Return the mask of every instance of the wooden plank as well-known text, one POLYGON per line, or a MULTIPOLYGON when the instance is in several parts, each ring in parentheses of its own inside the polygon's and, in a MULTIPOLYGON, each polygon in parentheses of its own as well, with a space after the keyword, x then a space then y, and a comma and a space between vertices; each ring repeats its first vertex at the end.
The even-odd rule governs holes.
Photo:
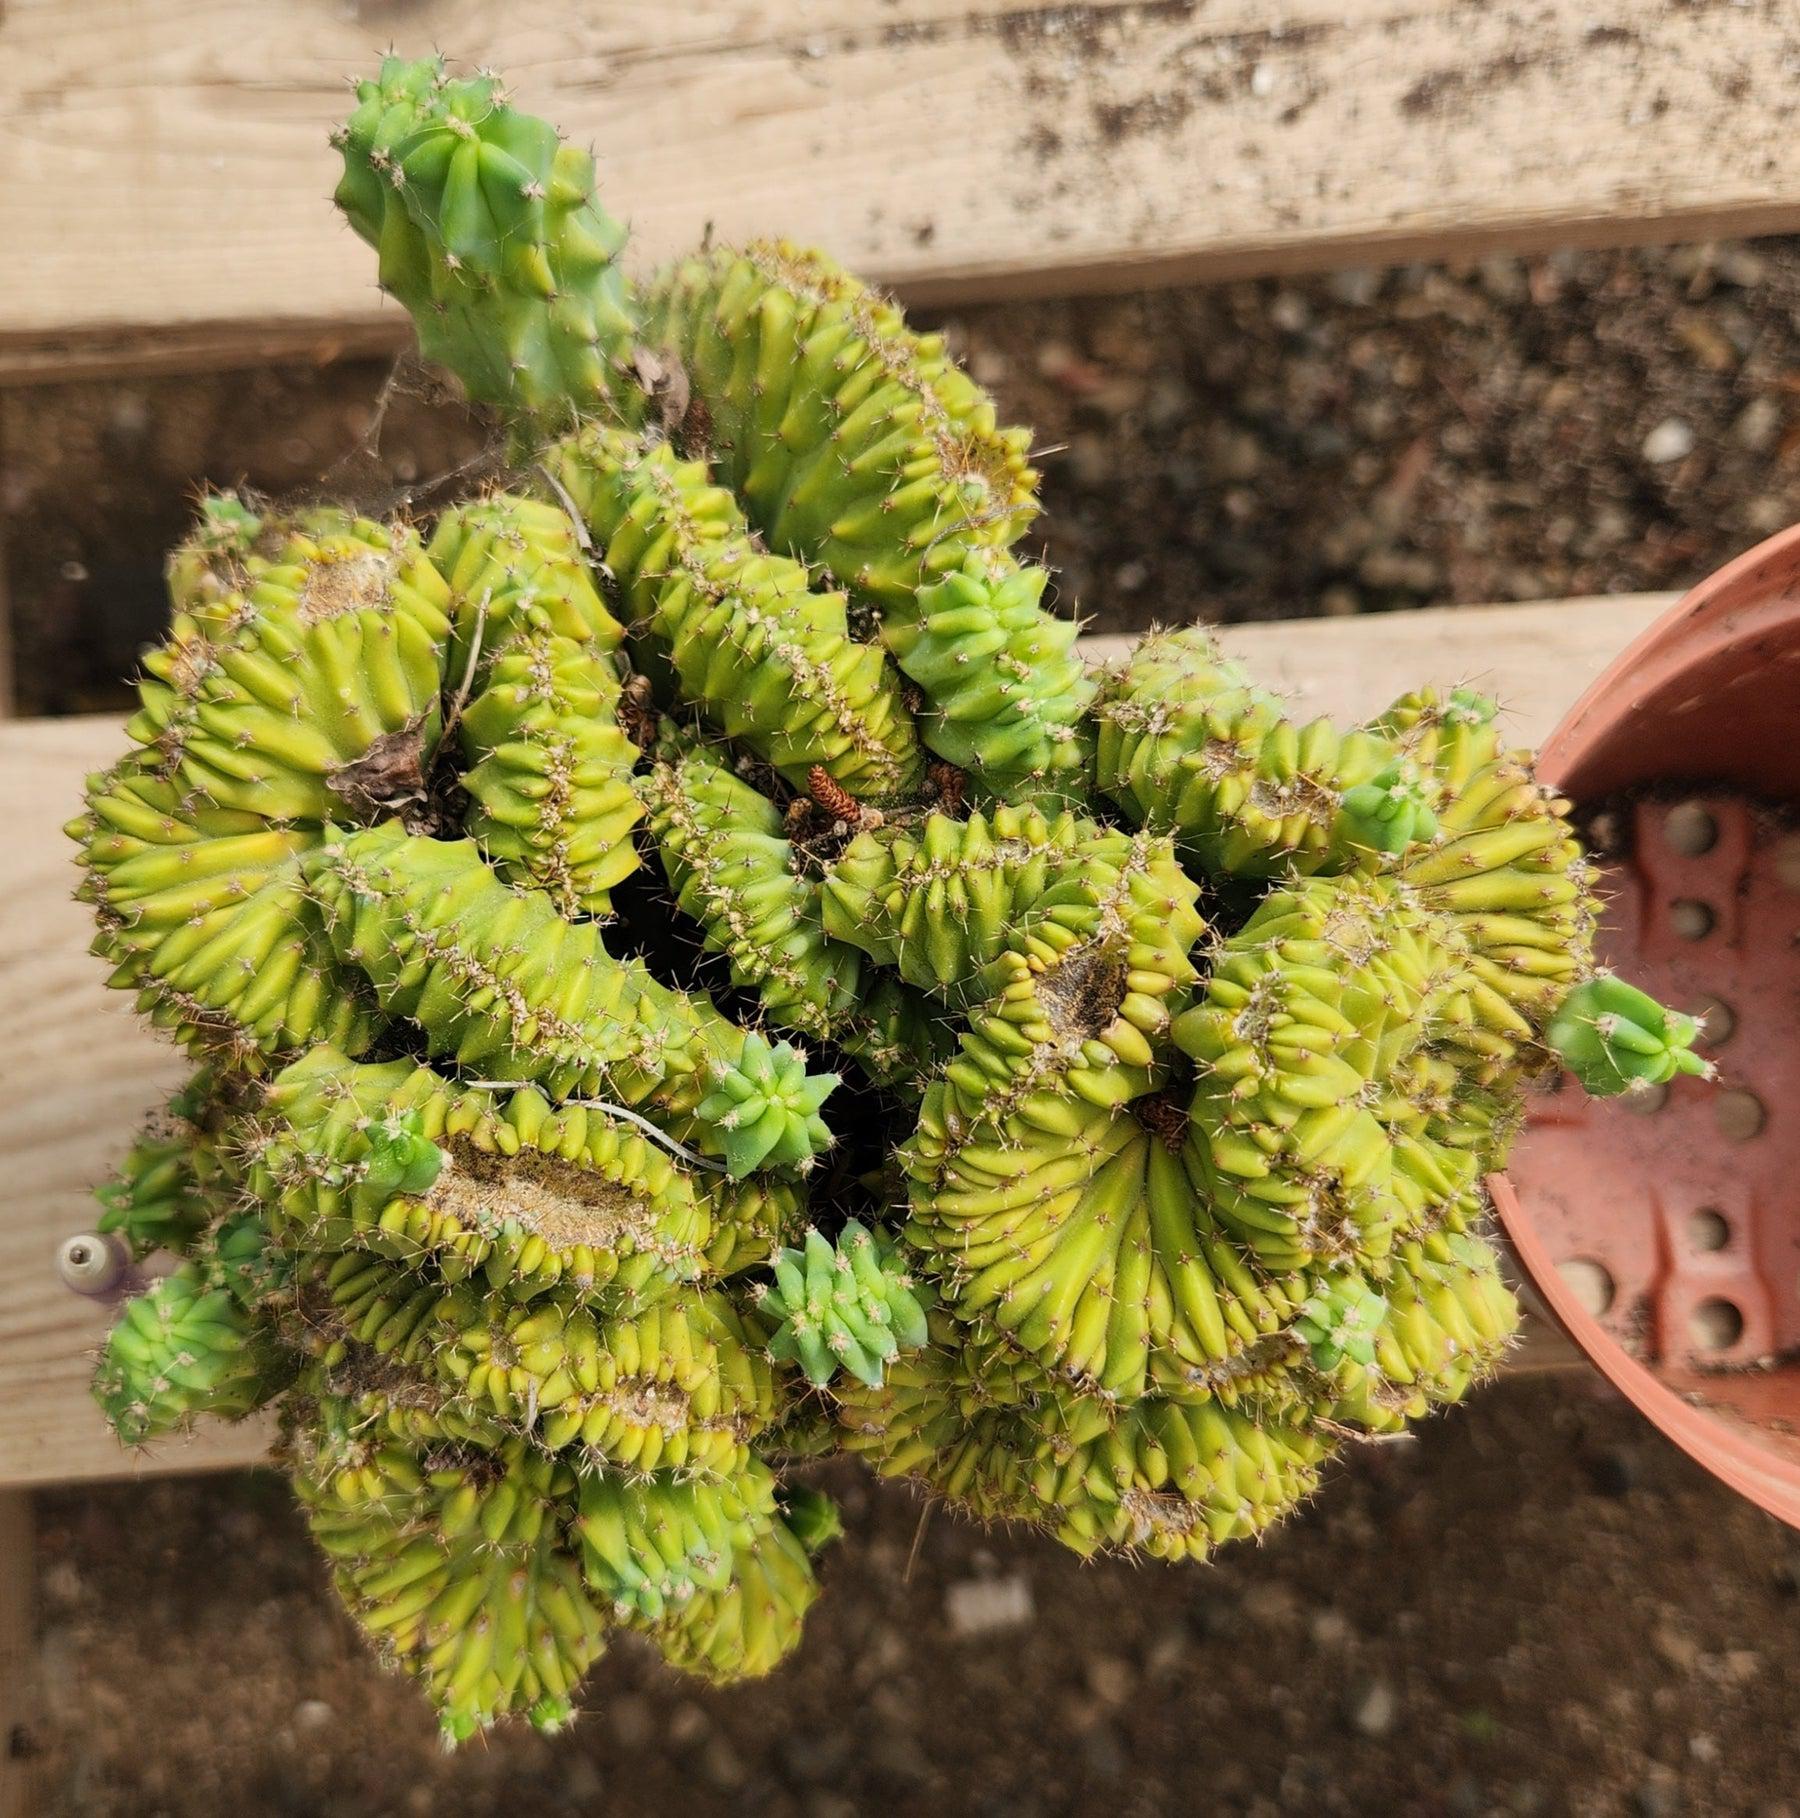
MULTIPOLYGON (((1675 601, 1673 593, 1590 597, 1506 606, 1466 607, 1221 627, 1219 641, 1265 685, 1286 694, 1308 717, 1323 715, 1350 722, 1370 717, 1387 705, 1399 690, 1425 682, 1472 685, 1500 700, 1518 742, 1536 747, 1600 667, 1675 601)), ((1135 639, 1109 635, 1082 640, 1089 659, 1105 663, 1128 653, 1135 639)))
POLYGON ((104 1179, 143 1116, 185 1077, 180 1057, 133 1018, 128 995, 102 989, 106 968, 85 952, 92 928, 88 910, 70 898, 75 876, 61 823, 79 807, 82 776, 116 757, 124 744, 117 722, 95 717, 0 724, 0 824, 7 826, 7 889, 0 896, 0 1151, 5 1167, 5 1206, 0 1212, 0 1486, 204 1467, 256 1457, 262 1440, 226 1429, 207 1430, 190 1442, 158 1445, 138 1460, 124 1456, 87 1398, 92 1354, 111 1317, 105 1307, 68 1292, 53 1272, 57 1246, 95 1220, 91 1188, 104 1179))
MULTIPOLYGON (((183 1075, 179 1058, 132 1019, 127 997, 101 989, 102 965, 85 954, 89 915, 67 895, 73 876, 60 824, 76 806, 83 774, 115 757, 124 742, 116 720, 99 717, 0 725, 0 825, 7 826, 12 882, 0 900, 0 1145, 10 1194, 0 1222, 0 1485, 206 1468, 255 1460, 266 1447, 267 1427, 208 1428, 192 1441, 158 1446, 140 1460, 122 1455, 86 1397, 91 1352, 109 1317, 103 1308, 68 1293, 53 1274, 52 1260, 60 1240, 92 1224, 91 1186, 103 1179, 138 1121, 183 1075)), ((1404 686, 1423 679, 1493 681, 1507 698, 1521 736, 1539 740, 1590 678, 1673 598, 1659 595, 1234 627, 1221 633, 1226 647, 1316 711, 1351 717, 1372 713, 1404 686)), ((1092 653, 1102 658, 1126 640, 1095 640, 1092 653)))
POLYGON ((36 1594, 32 1492, 0 1487, 0 1818, 34 1818, 38 1810, 34 1726, 38 1716, 35 1618, 36 1594))
POLYGON ((390 35, 507 69, 522 100, 598 148, 606 196, 633 221, 646 259, 693 243, 711 222, 726 237, 777 231, 814 242, 916 301, 1106 288, 1474 251, 1788 230, 1800 225, 1800 135, 1793 130, 1800 21, 1788 0, 1545 0, 1509 8, 1474 0, 809 0, 419 0, 403 8, 280 0, 12 0, 0 15, 0 237, 15 275, 0 304, 0 377, 74 366, 244 360, 400 339, 400 316, 377 306, 372 259, 326 205, 336 166, 324 133, 346 108, 345 77, 368 70, 390 35))

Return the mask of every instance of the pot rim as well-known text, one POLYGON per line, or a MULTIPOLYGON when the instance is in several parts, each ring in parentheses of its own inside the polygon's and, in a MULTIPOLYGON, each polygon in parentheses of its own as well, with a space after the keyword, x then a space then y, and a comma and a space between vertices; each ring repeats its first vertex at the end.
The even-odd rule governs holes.
POLYGON ((1763 621, 1786 622, 1800 612, 1800 585, 1791 598, 1780 594, 1746 605, 1731 597, 1764 568, 1783 561, 1800 576, 1800 522, 1763 540, 1695 584, 1623 649, 1571 706, 1538 750, 1534 768, 1540 780, 1558 789, 1597 749, 1622 717, 1641 706, 1645 697, 1713 652, 1754 634, 1763 621))

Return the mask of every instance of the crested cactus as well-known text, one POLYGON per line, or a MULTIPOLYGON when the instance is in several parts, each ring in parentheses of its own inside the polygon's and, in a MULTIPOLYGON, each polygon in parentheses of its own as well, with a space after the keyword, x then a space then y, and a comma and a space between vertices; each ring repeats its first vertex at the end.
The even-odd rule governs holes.
POLYGON ((1028 444, 932 337, 824 257, 780 243, 713 249, 639 280, 585 157, 513 105, 498 81, 390 58, 343 129, 340 204, 435 357, 499 415, 515 464, 509 481, 420 527, 215 497, 170 565, 171 635, 146 661, 128 756, 91 780, 73 835, 111 976, 200 1068, 105 1193, 107 1227, 177 1266, 122 1310, 95 1391, 126 1442, 279 1403, 282 1456, 345 1601, 385 1657, 419 1678, 452 1742, 512 1714, 555 1728, 611 1634, 638 1633, 680 1667, 720 1681, 770 1670, 796 1642, 836 1511, 783 1473, 833 1443, 974 1513, 1042 1528, 1074 1547, 1189 1559, 1263 1529, 1313 1490, 1333 1449, 1457 1399, 1498 1361, 1517 1318, 1484 1229, 1483 1175, 1502 1163, 1528 1080, 1564 1058, 1594 1091, 1695 1071, 1691 1024, 1592 969, 1593 891, 1567 820, 1474 695, 1411 694, 1367 726, 1299 725, 1196 630, 1153 635, 1111 673, 1090 675, 1018 541, 1037 510, 1028 444))

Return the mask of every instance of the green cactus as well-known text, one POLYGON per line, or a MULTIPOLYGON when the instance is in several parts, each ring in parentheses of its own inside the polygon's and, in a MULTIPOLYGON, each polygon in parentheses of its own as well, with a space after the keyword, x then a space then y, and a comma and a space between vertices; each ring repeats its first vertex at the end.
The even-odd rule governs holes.
POLYGON ((1146 637, 1102 689, 1095 710, 1099 728, 1095 785, 1139 825, 1173 834, 1204 871, 1268 879, 1284 873, 1339 873, 1378 859, 1389 850, 1371 840, 1368 786, 1376 785, 1396 760, 1392 742, 1365 730, 1342 732, 1324 719, 1296 726, 1278 699, 1255 687, 1239 666, 1222 658, 1207 631, 1197 628, 1146 637))
POLYGON ((1544 1039, 1591 1095, 1604 1096, 1647 1089, 1683 1074, 1711 1077, 1712 1065, 1691 1050, 1701 1028, 1695 1017, 1667 1010, 1646 994, 1604 970, 1568 993, 1547 1026, 1544 1039))
POLYGON ((1348 843, 1389 855, 1403 853, 1409 846, 1431 840, 1437 832, 1437 821, 1425 790, 1404 759, 1395 759, 1373 777, 1342 792, 1339 809, 1339 828, 1348 843))
POLYGON ((147 657, 125 758, 91 780, 72 833, 111 979, 200 1069, 103 1192, 105 1228, 176 1267, 125 1306, 96 1371, 95 1394, 128 1443, 277 1402, 283 1457, 344 1601, 386 1659, 419 1678, 451 1742, 513 1715, 555 1729, 613 1630, 637 1631, 679 1667, 720 1682, 772 1670, 796 1644, 838 1513, 788 1468, 839 1447, 976 1515, 1032 1526, 1074 1547, 1190 1560, 1264 1528, 1312 1492, 1333 1449, 1455 1401, 1498 1362, 1518 1317, 1489 1240, 1483 1185, 1522 1120, 1526 1080, 1561 1055, 1596 1092, 1697 1071, 1691 1023, 1592 969, 1592 883, 1566 818, 1474 694, 1410 694, 1363 728, 1298 723, 1196 630, 1153 634, 1114 672, 1091 679, 1037 569, 1011 553, 1037 510, 1028 444, 932 337, 823 257, 780 243, 708 249, 636 285, 586 158, 512 104, 497 80, 389 58, 343 130, 340 203, 435 357, 501 418, 513 471, 420 528, 218 495, 169 564, 170 636, 147 657))
POLYGON ((918 616, 920 589, 939 576, 961 568, 971 550, 1006 550, 1024 532, 1037 510, 1027 431, 998 427, 993 402, 948 357, 941 337, 910 331, 897 308, 817 252, 766 242, 686 259, 652 285, 648 303, 652 335, 681 363, 706 411, 717 469, 770 546, 821 568, 902 623, 918 616))
POLYGON ((827 935, 821 919, 820 886, 786 834, 781 811, 719 755, 670 731, 658 748, 657 762, 638 785, 652 805, 651 829, 679 908, 702 927, 707 947, 728 957, 733 985, 757 992, 768 1020, 815 1040, 850 1039, 870 1032, 867 1015, 858 1008, 863 984, 862 954, 827 935))
POLYGON ((916 1349, 926 1342, 925 1312, 897 1248, 852 1219, 844 1227, 835 1245, 815 1229, 808 1232, 803 1250, 784 1249, 774 1261, 774 1285, 767 1285, 758 1305, 764 1319, 776 1323, 769 1354, 780 1362, 798 1362, 809 1383, 824 1388, 842 1371, 872 1387, 880 1387, 886 1365, 902 1351, 916 1349))
POLYGON ((732 493, 715 483, 703 461, 679 461, 669 445, 614 429, 589 428, 545 451, 545 467, 581 512, 599 557, 615 577, 635 649, 718 729, 773 765, 790 785, 804 789, 815 766, 856 795, 877 801, 913 792, 923 763, 899 676, 879 645, 852 637, 847 595, 812 590, 806 564, 764 549, 732 493))
MULTIPOLYGON (((262 1309, 245 1298, 241 1256, 188 1260, 129 1300, 106 1339, 94 1381, 95 1397, 124 1444, 136 1446, 187 1427, 206 1414, 234 1421, 264 1405, 284 1388, 292 1369, 262 1309)), ((260 1235, 252 1242, 252 1263, 260 1259, 260 1235)))
POLYGON ((928 709, 921 736, 939 756, 974 772, 993 790, 1086 767, 1089 753, 1080 722, 1095 689, 1073 648, 1079 626, 1044 613, 1039 602, 1049 579, 1047 572, 983 553, 969 556, 963 569, 917 591, 916 618, 890 621, 883 636, 903 672, 924 691, 928 709))
POLYGON ((1389 879, 1302 880, 1268 895, 1242 930, 1222 947, 1202 1001, 1177 1019, 1173 1038, 1200 1066, 1190 1111, 1196 1164, 1220 1218, 1271 1268, 1297 1268, 1319 1259, 1378 1259, 1397 1235, 1436 1225, 1439 1211, 1474 1184, 1479 1151, 1441 1140, 1408 1090, 1419 1075, 1409 1064, 1456 1033, 1470 962, 1450 923, 1419 908, 1389 879))
POLYGON ((1292 1330, 1306 1344, 1313 1365, 1327 1373, 1346 1360, 1367 1369, 1375 1364, 1377 1334, 1388 1306, 1384 1298, 1365 1280, 1349 1277, 1322 1281, 1298 1312, 1292 1330))
POLYGON ((605 1622, 583 1570, 566 1512, 577 1494, 574 1471, 516 1438, 485 1448, 443 1443, 421 1448, 385 1438, 355 1403, 325 1395, 295 1404, 285 1447, 294 1484, 343 1598, 386 1658, 417 1674, 429 1690, 446 1743, 461 1742, 503 1715, 523 1714, 539 1729, 560 1729, 573 1715, 572 1695, 582 1675, 603 1650, 605 1622))
POLYGON ((776 1484, 772 1473, 758 1462, 742 1473, 719 1482, 668 1475, 633 1479, 601 1470, 581 1482, 576 1530, 580 1539, 587 1582, 596 1596, 609 1603, 617 1619, 654 1628, 699 1592, 726 1589, 738 1554, 752 1547, 776 1520, 776 1484))
POLYGON ((636 315, 617 260, 626 232, 597 206, 592 158, 558 139, 547 123, 514 110, 494 76, 450 79, 439 60, 412 62, 390 56, 375 79, 358 84, 358 107, 335 138, 346 167, 335 198, 351 225, 379 253, 381 283, 413 313, 425 354, 453 369, 477 399, 552 418, 615 406, 636 395, 622 381, 636 336, 636 315))
POLYGON ((696 1115, 723 1137, 726 1171, 737 1179, 764 1165, 809 1167, 833 1139, 818 1110, 839 1081, 837 1075, 808 1075, 803 1055, 786 1042, 772 1044, 753 1031, 746 1031, 738 1058, 719 1072, 713 1090, 696 1108, 696 1115))

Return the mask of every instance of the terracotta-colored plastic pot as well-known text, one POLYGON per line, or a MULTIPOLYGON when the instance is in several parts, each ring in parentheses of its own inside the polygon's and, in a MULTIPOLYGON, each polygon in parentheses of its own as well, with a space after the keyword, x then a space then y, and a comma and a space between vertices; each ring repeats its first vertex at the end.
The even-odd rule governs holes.
POLYGON ((1701 1464, 1768 1511, 1800 1527, 1800 525, 1759 546, 1696 587, 1622 655, 1574 707, 1539 755, 1540 774, 1583 809, 1621 803, 1598 853, 1609 903, 1600 944, 1604 962, 1675 1007, 1707 1014, 1702 1046, 1719 1067, 1716 1085, 1685 1077, 1644 1097, 1592 1103, 1573 1084, 1540 1100, 1506 1174, 1492 1183, 1498 1213, 1531 1282, 1576 1343, 1622 1393, 1701 1464))

